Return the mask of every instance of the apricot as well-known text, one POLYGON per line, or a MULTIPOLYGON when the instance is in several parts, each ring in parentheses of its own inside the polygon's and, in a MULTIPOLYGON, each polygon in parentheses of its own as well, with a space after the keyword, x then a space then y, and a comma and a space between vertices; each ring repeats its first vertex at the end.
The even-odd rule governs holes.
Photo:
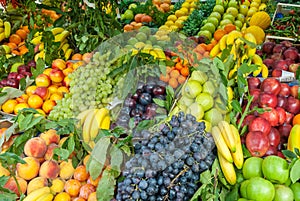
POLYGON ((76 168, 74 172, 74 176, 73 174, 74 179, 75 179, 81 182, 86 181, 89 177, 89 173, 87 171, 85 166, 84 165, 80 165, 77 167, 76 168))
POLYGON ((71 201, 71 197, 68 193, 64 192, 60 192, 62 193, 57 194, 54 199, 53 201, 71 201))
POLYGON ((5 176, 9 176, 10 174, 10 173, 7 169, 3 167, 1 163, 0 164, 0 177, 5 176))
POLYGON ((97 187, 100 180, 102 176, 103 175, 98 176, 94 181, 90 175, 87 181, 87 183, 89 183, 96 187, 97 187))
POLYGON ((28 156, 35 157, 35 158, 39 158, 44 157, 45 154, 47 150, 47 146, 45 141, 41 138, 39 137, 35 137, 30 139, 25 143, 24 149, 24 153, 28 156))
POLYGON ((68 179, 72 177, 74 173, 75 170, 72 164, 72 160, 70 159, 67 160, 69 161, 62 161, 60 164, 60 169, 59 176, 63 179, 68 179))
POLYGON ((52 180, 52 185, 50 187, 51 191, 57 193, 63 192, 65 183, 61 178, 56 178, 52 180))
POLYGON ((51 179, 53 179, 57 177, 59 173, 60 169, 60 168, 57 162, 53 160, 46 160, 45 163, 44 161, 40 167, 39 176, 44 177, 51 179))
POLYGON ((96 192, 94 192, 90 194, 87 201, 97 201, 97 199, 96 192))
POLYGON ((71 200, 74 201, 85 201, 87 200, 81 197, 77 197, 71 200))
POLYGON ((40 138, 42 138, 46 143, 46 145, 48 145, 52 143, 54 143, 58 144, 60 140, 60 136, 57 134, 56 130, 52 129, 48 129, 50 130, 43 132, 45 133, 41 133, 40 138))
POLYGON ((81 197, 85 199, 88 199, 89 195, 97 190, 96 189, 92 184, 86 184, 84 185, 80 188, 79 198, 80 197, 81 197))
POLYGON ((81 184, 78 180, 74 179, 69 179, 71 180, 66 181, 64 188, 65 192, 67 193, 72 197, 77 197, 79 194, 81 186, 81 184))
POLYGON ((86 167, 88 161, 90 157, 90 155, 86 155, 84 158, 83 163, 86 167))
POLYGON ((20 187, 21 193, 18 190, 18 187, 16 182, 14 178, 12 177, 10 177, 4 186, 4 188, 8 189, 12 191, 18 195, 19 197, 22 192, 23 195, 25 193, 27 188, 27 183, 25 179, 24 181, 24 179, 20 177, 16 177, 17 180, 20 187))
POLYGON ((53 143, 52 143, 48 145, 48 148, 44 156, 45 160, 49 160, 52 159, 52 158, 54 154, 54 149, 59 147, 57 144, 53 143))
POLYGON ((36 158, 32 157, 26 157, 22 159, 26 162, 25 164, 17 163, 16 168, 18 176, 26 180, 30 180, 34 178, 38 175, 39 171, 40 165, 39 161, 36 158))
POLYGON ((35 178, 30 181, 29 182, 27 188, 27 194, 28 194, 33 191, 40 188, 47 186, 48 186, 48 180, 46 178, 42 177, 37 177, 35 178))

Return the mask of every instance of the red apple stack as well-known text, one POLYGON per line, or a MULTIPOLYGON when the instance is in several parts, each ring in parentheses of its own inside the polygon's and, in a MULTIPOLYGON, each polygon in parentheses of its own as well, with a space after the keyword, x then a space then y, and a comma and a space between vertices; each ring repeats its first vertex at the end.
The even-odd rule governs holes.
POLYGON ((253 77, 248 78, 248 85, 250 93, 254 98, 251 104, 251 108, 257 107, 265 109, 263 113, 254 112, 246 117, 243 122, 243 126, 248 126, 248 132, 245 137, 245 143, 252 156, 260 157, 270 155, 275 155, 282 156, 281 150, 284 148, 284 145, 287 141, 292 125, 293 116, 300 112, 300 101, 298 98, 298 90, 297 86, 290 87, 287 83, 280 83, 276 78, 268 78, 261 82, 259 78, 253 77))

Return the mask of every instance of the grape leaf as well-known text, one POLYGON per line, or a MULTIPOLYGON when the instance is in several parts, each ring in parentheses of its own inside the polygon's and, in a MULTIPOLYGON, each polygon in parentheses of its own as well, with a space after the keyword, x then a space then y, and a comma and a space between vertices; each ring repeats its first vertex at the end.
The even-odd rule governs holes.
POLYGON ((225 69, 223 62, 218 58, 216 57, 213 59, 213 63, 218 69, 223 70, 225 69))
POLYGON ((70 155, 70 153, 67 149, 59 148, 55 148, 53 152, 54 154, 54 156, 60 156, 58 157, 62 160, 67 160, 70 155))
POLYGON ((97 189, 97 200, 100 201, 105 201, 110 200, 113 198, 114 194, 115 187, 116 183, 116 180, 113 174, 111 174, 110 170, 106 169, 105 169, 102 174, 101 180, 99 182, 97 189))
POLYGON ((104 164, 102 164, 99 162, 95 160, 93 160, 90 156, 90 160, 89 158, 87 165, 87 168, 93 180, 95 180, 101 173, 104 166, 104 164))
POLYGON ((297 158, 297 155, 293 152, 289 150, 282 150, 282 152, 286 158, 292 159, 297 158))
POLYGON ((113 145, 110 151, 111 165, 111 169, 118 171, 120 174, 121 170, 121 165, 123 162, 123 154, 121 150, 114 145, 114 147, 113 145))
POLYGON ((291 169, 290 172, 290 178, 292 182, 293 183, 297 182, 300 178, 300 170, 299 172, 300 166, 300 160, 298 159, 294 164, 291 169))
POLYGON ((1 105, 6 101, 10 99, 13 99, 18 97, 22 95, 24 92, 18 89, 10 87, 6 87, 8 88, 4 88, 1 92, 1 94, 3 94, 0 98, 0 105, 1 105))

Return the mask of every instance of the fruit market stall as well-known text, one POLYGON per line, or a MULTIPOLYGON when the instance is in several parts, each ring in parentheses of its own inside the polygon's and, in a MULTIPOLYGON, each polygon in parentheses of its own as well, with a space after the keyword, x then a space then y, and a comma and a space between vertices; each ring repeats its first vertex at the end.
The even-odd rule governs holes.
POLYGON ((49 201, 120 201, 124 200, 183 201, 205 200, 238 201, 250 200, 261 201, 277 200, 281 201, 300 200, 300 104, 299 87, 300 75, 299 6, 297 2, 262 0, 214 0, 200 1, 196 0, 96 1, 77 0, 71 1, 59 1, 0 0, 0 195, 0 200, 49 201))

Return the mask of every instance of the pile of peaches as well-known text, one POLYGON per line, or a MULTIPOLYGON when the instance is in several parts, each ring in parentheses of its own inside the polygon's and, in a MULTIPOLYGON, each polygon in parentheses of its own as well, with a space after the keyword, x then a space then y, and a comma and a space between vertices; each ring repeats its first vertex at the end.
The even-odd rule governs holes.
MULTIPOLYGON (((51 188, 51 193, 55 196, 54 200, 78 200, 76 201, 85 200, 96 200, 96 190, 100 177, 95 180, 92 179, 86 169, 86 164, 89 155, 84 158, 83 163, 74 168, 72 164, 72 160, 70 158, 66 161, 57 161, 53 159, 54 149, 63 145, 67 138, 67 137, 60 138, 60 137, 53 128, 40 134, 40 136, 32 138, 26 142, 24 149, 23 160, 27 163, 23 164, 19 163, 16 166, 16 176, 21 192, 18 191, 17 185, 13 177, 10 177, 4 187, 14 192, 19 196, 22 194, 28 195, 35 190, 47 186, 51 188)), ((10 172, 0 165, 0 176, 10 176, 10 172)))

